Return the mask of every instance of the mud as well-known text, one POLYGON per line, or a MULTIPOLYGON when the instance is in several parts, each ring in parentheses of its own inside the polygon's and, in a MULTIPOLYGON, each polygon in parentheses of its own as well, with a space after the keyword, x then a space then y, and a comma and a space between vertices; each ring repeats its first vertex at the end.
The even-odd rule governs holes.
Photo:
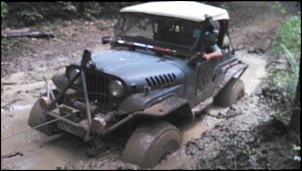
MULTIPOLYGON (((271 46, 271 39, 276 29, 289 13, 285 15, 269 10, 259 2, 231 2, 230 6, 231 24, 231 35, 237 56, 243 61, 249 64, 249 68, 242 76, 245 86, 245 95, 239 102, 228 108, 222 108, 212 105, 193 120, 186 120, 178 125, 183 137, 181 149, 168 156, 152 169, 291 169, 300 168, 300 163, 292 159, 296 152, 292 148, 285 130, 270 117, 281 109, 272 106, 262 91, 268 71, 267 67, 274 59, 268 52, 271 46)), ((98 20, 94 22, 86 22, 72 21, 56 30, 56 38, 50 39, 17 38, 27 44, 27 48, 19 53, 14 53, 7 57, 2 57, 1 72, 1 169, 25 170, 30 169, 97 169, 106 170, 127 169, 136 170, 141 169, 139 166, 122 162, 120 159, 125 143, 124 139, 119 139, 118 133, 111 139, 106 141, 106 146, 100 154, 93 158, 89 158, 85 155, 88 144, 84 143, 82 139, 66 133, 50 137, 31 129, 27 124, 29 112, 36 99, 46 91, 43 75, 51 82, 52 74, 62 69, 73 60, 80 59, 85 48, 89 49, 95 52, 110 48, 101 44, 101 38, 108 35, 112 35, 112 27, 114 21, 109 20, 104 22, 111 26, 108 30, 100 30, 96 27, 96 23, 103 22, 98 20)))

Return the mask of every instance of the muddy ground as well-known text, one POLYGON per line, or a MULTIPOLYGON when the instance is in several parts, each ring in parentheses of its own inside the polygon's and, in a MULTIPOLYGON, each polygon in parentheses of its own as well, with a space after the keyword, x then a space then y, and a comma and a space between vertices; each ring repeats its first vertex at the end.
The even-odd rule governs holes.
MULTIPOLYGON (((233 44, 236 49, 238 57, 250 65, 249 70, 242 76, 246 89, 245 96, 236 104, 229 108, 219 108, 215 106, 210 106, 199 116, 192 120, 185 121, 179 125, 183 138, 182 148, 168 156, 152 169, 299 169, 301 164, 293 159, 296 154, 291 144, 295 142, 283 124, 275 120, 272 116, 283 109, 272 104, 272 97, 262 93, 266 86, 267 75, 273 68, 282 66, 286 62, 279 56, 272 56, 270 52, 273 35, 285 17, 297 11, 294 1, 284 4, 290 10, 285 14, 270 9, 268 5, 263 5, 259 2, 229 2, 229 10, 231 18, 230 25, 230 32, 233 44)), ((117 134, 111 139, 106 142, 107 146, 101 154, 93 158, 86 157, 85 152, 88 146, 81 139, 69 134, 61 134, 50 137, 31 129, 27 124, 27 120, 30 109, 35 101, 45 90, 44 76, 49 80, 55 72, 61 70, 73 60, 80 59, 83 52, 86 48, 94 52, 109 49, 109 45, 101 45, 102 36, 112 35, 114 20, 99 20, 92 22, 70 21, 61 26, 43 26, 42 28, 55 33, 56 37, 51 39, 23 38, 13 38, 23 44, 22 50, 16 50, 8 56, 2 56, 1 67, 1 169, 101 169, 105 170, 126 169, 142 169, 138 166, 123 162, 119 159, 126 141, 117 134), (106 29, 100 29, 99 25, 108 25, 106 29)))

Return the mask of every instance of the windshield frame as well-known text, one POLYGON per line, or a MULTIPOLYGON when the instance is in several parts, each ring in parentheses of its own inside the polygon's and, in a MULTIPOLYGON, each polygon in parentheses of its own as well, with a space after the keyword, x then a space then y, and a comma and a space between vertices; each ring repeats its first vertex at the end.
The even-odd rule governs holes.
MULTIPOLYGON (((203 22, 199 22, 178 18, 154 15, 142 13, 127 12, 123 12, 122 14, 121 12, 117 23, 115 29, 115 37, 116 41, 120 40, 141 43, 158 47, 165 48, 174 49, 182 54, 188 55, 188 56, 193 54, 194 53, 192 49, 195 49, 195 47, 197 43, 200 38, 203 22), (157 39, 150 39, 142 37, 135 37, 123 34, 120 32, 124 30, 125 22, 129 17, 140 18, 147 18, 151 20, 153 25, 152 28, 153 35, 158 33, 159 30, 155 31, 154 26, 154 22, 158 22, 156 23, 163 22, 159 24, 168 23, 170 24, 173 23, 176 29, 176 25, 187 28, 185 29, 190 31, 185 34, 192 33, 191 42, 190 41, 188 42, 192 44, 188 46, 181 44, 177 44, 172 42, 156 40, 157 39)), ((187 41, 188 37, 182 37, 185 39, 181 39, 187 41)), ((157 26, 157 30, 158 29, 160 28, 157 26)))

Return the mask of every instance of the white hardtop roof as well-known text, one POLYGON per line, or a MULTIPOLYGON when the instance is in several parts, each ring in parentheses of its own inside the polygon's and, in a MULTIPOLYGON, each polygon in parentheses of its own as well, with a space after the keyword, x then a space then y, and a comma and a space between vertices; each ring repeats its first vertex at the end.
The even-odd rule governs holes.
POLYGON ((203 21, 205 20, 205 16, 206 14, 210 16, 215 20, 223 20, 223 19, 227 20, 229 19, 229 15, 227 11, 225 9, 205 4, 199 2, 187 1, 157 1, 153 2, 149 2, 135 5, 122 8, 119 12, 135 12, 164 16, 179 18, 190 20, 198 22, 203 21))

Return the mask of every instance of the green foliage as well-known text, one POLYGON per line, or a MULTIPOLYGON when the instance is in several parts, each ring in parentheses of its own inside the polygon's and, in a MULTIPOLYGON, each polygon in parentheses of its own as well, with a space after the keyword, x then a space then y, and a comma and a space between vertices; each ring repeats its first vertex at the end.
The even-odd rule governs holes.
POLYGON ((8 6, 7 3, 1 1, 1 20, 2 20, 1 24, 1 28, 7 27, 6 26, 6 22, 4 20, 5 16, 6 18, 7 11, 8 13, 7 6, 8 6))
POLYGON ((35 9, 31 10, 26 10, 18 12, 17 11, 18 15, 19 15, 27 21, 29 22, 33 22, 42 20, 44 18, 42 14, 40 13, 35 9))
POLYGON ((12 21, 8 23, 10 27, 19 27, 37 25, 48 22, 53 22, 56 20, 64 20, 73 19, 80 16, 77 9, 76 2, 66 1, 68 2, 59 1, 57 2, 10 2, 6 19, 7 20, 12 21))
POLYGON ((100 4, 101 3, 88 1, 86 6, 88 7, 86 8, 85 9, 83 13, 83 16, 87 19, 91 20, 95 20, 95 17, 100 16, 101 12, 102 12, 102 8, 100 4))
MULTIPOLYGON (((301 146, 298 146, 294 144, 291 144, 293 148, 294 151, 301 151, 301 146)), ((295 159, 296 161, 301 162, 301 157, 297 155, 295 155, 294 157, 294 161, 295 159)))
POLYGON ((7 12, 7 4, 6 3, 1 1, 1 18, 5 17, 5 16, 7 12))
POLYGON ((64 21, 69 20, 75 19, 94 20, 100 17, 114 17, 118 16, 119 9, 125 6, 136 4, 141 2, 102 2, 86 1, 82 2, 62 1, 57 1, 55 2, 1 2, 2 29, 4 26, 13 27, 20 27, 38 25, 48 23, 52 23, 58 20, 64 21), (6 25, 2 24, 5 23, 6 25))
POLYGON ((273 40, 273 52, 280 54, 285 57, 287 64, 286 69, 275 69, 269 77, 270 82, 269 87, 272 92, 279 93, 281 97, 290 107, 295 97, 295 94, 297 83, 299 76, 300 59, 301 51, 301 16, 290 16, 284 21, 278 30, 273 40))
POLYGON ((280 28, 278 29, 276 34, 273 40, 274 50, 274 52, 278 53, 282 53, 284 50, 284 46, 294 55, 297 60, 299 56, 301 51, 301 17, 300 15, 298 16, 291 16, 286 19, 282 24, 280 28))
POLYGON ((294 144, 291 144, 294 150, 296 151, 300 151, 301 149, 301 147, 294 144))
MULTIPOLYGON (((276 9, 280 11, 278 12, 285 13, 286 13, 286 8, 283 6, 282 5, 280 1, 273 1, 273 4, 269 7, 273 10, 276 9)), ((266 1, 262 1, 261 3, 262 5, 266 5, 267 2, 266 1)))
POLYGON ((77 10, 75 6, 76 5, 71 4, 73 3, 69 1, 65 2, 67 1, 58 1, 58 4, 59 2, 62 6, 62 10, 72 12, 77 12, 77 10))

